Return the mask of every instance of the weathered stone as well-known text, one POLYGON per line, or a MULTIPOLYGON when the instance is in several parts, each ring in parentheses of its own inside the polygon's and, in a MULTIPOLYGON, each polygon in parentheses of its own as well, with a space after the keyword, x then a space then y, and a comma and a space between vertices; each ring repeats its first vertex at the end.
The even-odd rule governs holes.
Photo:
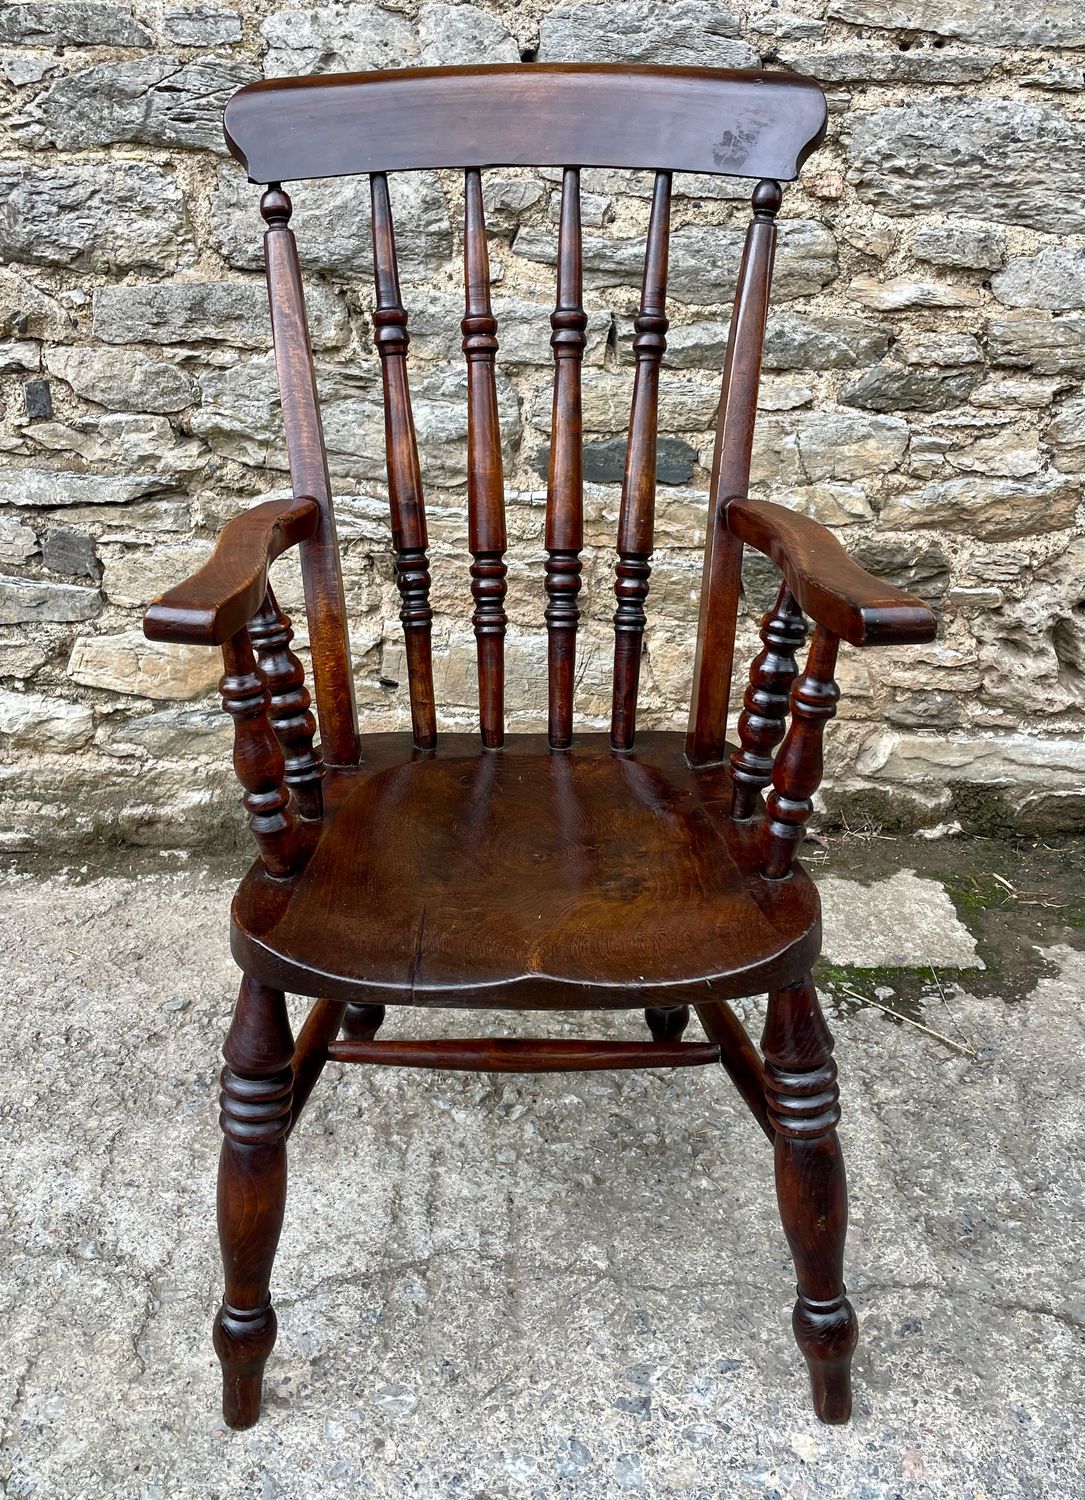
POLYGON ((175 266, 184 233, 183 197, 173 173, 150 164, 117 162, 106 165, 78 163, 42 168, 26 163, 2 163, 0 174, 0 253, 5 259, 33 264, 111 272, 153 267, 167 270, 175 266))
POLYGON ((36 624, 48 622, 63 623, 93 619, 101 613, 102 601, 98 591, 64 584, 24 578, 0 577, 0 624, 36 624))
POLYGON ((107 722, 106 747, 111 754, 134 754, 159 760, 189 762, 197 758, 228 758, 233 736, 233 727, 229 717, 218 708, 166 708, 133 718, 110 717, 107 722))
POLYGON ((184 46, 210 46, 240 41, 242 34, 241 18, 236 12, 211 2, 185 6, 175 6, 166 9, 163 16, 163 32, 173 41, 184 46))
MULTIPOLYGON (((735 227, 688 227, 676 229, 670 238, 668 294, 679 301, 708 305, 726 303, 733 295, 746 231, 735 227)), ((836 243, 829 229, 814 221, 794 219, 781 223, 772 290, 777 300, 805 295, 826 286, 837 276, 836 243)), ((644 238, 622 240, 608 236, 584 235, 584 273, 589 284, 596 286, 639 286, 643 270, 644 238)), ((523 228, 516 236, 512 250, 526 259, 552 265, 556 260, 556 237, 550 229, 523 228)))
POLYGON ((481 63, 520 62, 520 53, 517 44, 500 20, 471 4, 426 3, 420 6, 418 13, 418 27, 422 63, 428 66, 443 65, 477 65, 481 63))
MULTIPOLYGON (((625 438, 613 438, 608 440, 588 442, 583 446, 583 474, 586 482, 604 485, 620 484, 623 479, 627 446, 625 438)), ((691 479, 698 460, 697 451, 687 442, 675 438, 663 437, 658 439, 656 447, 657 468, 656 477, 658 483, 666 485, 685 485, 691 479)), ((546 444, 535 454, 533 466, 538 474, 545 479, 548 473, 550 445, 546 444)))
POLYGON ((864 479, 899 466, 908 444, 908 425, 899 418, 839 411, 768 413, 759 419, 754 442, 753 482, 818 483, 823 481, 864 479))
POLYGON ((970 370, 920 369, 910 364, 903 365, 887 362, 866 371, 844 389, 839 398, 844 404, 881 412, 908 410, 932 412, 948 408, 965 401, 980 377, 978 371, 970 370))
POLYGON ((894 357, 909 365, 920 367, 933 365, 941 367, 959 367, 983 363, 983 351, 977 339, 971 334, 947 332, 925 332, 901 338, 894 347, 894 357))
POLYGON ((1021 76, 1017 79, 1019 87, 1026 88, 1031 87, 1071 92, 1078 92, 1085 88, 1085 66, 1080 62, 1076 63, 1068 59, 1055 59, 1046 63, 1035 71, 1021 76))
POLYGON ((28 420, 45 419, 51 418, 53 414, 52 398, 49 383, 43 380, 28 380, 23 383, 22 389, 25 415, 28 420))
MULTIPOLYGON (((495 295, 491 301, 498 326, 499 364, 553 366, 553 352, 550 344, 552 304, 532 301, 522 297, 495 295)), ((457 361, 463 357, 460 351, 460 324, 464 306, 462 293, 427 292, 409 307, 409 325, 412 359, 420 357, 457 361)), ((611 327, 611 315, 606 309, 592 306, 588 309, 587 342, 584 355, 585 364, 602 364, 611 327)))
POLYGON ((770 374, 763 374, 758 389, 758 406, 760 410, 777 411, 789 410, 812 404, 814 397, 812 386, 802 382, 770 374))
POLYGON ((34 751, 61 752, 76 750, 88 743, 93 734, 94 723, 92 710, 86 705, 68 700, 0 689, 0 738, 14 746, 34 751))
POLYGON ((868 495, 860 485, 849 483, 831 483, 807 484, 790 488, 774 487, 772 491, 772 501, 834 527, 846 526, 871 521, 874 514, 868 495))
POLYGON ((1050 406, 1056 395, 1065 383, 1055 380, 993 379, 983 383, 971 393, 970 402, 978 407, 1003 411, 1010 408, 1039 409, 1050 406))
MULTIPOLYGON (((713 425, 720 398, 720 382, 683 380, 664 374, 659 391, 658 426, 661 433, 702 432, 713 425)), ((632 390, 632 370, 600 370, 586 371, 582 385, 582 416, 584 431, 592 433, 625 433, 628 428, 632 390)), ((551 406, 548 390, 536 403, 532 424, 549 432, 551 423, 551 406)))
MULTIPOLYGON (((104 285, 94 294, 93 325, 94 335, 108 343, 126 344, 142 342, 164 344, 205 341, 254 348, 266 347, 271 340, 266 288, 261 283, 220 281, 104 285)), ((349 323, 343 300, 327 287, 311 284, 305 289, 311 339, 316 348, 342 345, 349 338, 349 323)))
POLYGON ((115 410, 162 413, 182 410, 194 401, 194 385, 191 377, 175 365, 133 349, 78 347, 51 348, 48 357, 52 372, 70 385, 82 397, 115 410))
POLYGON ((1012 100, 978 97, 958 101, 934 94, 906 107, 871 110, 853 117, 848 147, 851 175, 861 199, 888 213, 909 216, 932 209, 963 216, 975 213, 978 204, 991 219, 1047 231, 1052 225, 1052 165, 1059 162, 1059 227, 1064 233, 1085 230, 1085 126, 1055 110, 1012 100))
POLYGON ((187 647, 147 640, 139 629, 114 634, 79 637, 74 643, 67 670, 73 680, 85 686, 157 700, 188 700, 205 696, 216 687, 221 671, 221 660, 216 652, 203 647, 187 647))
MULTIPOLYGON (((881 324, 851 316, 777 314, 768 318, 763 365, 769 370, 796 370, 849 369, 874 363, 888 351, 889 331, 881 324)), ((683 330, 675 330, 669 337, 669 346, 683 330)))
POLYGON ((1040 375, 1071 376, 1085 375, 1085 317, 1047 317, 1010 317, 992 320, 988 329, 988 351, 993 364, 1029 369, 1040 375))
POLYGON ((951 574, 950 558, 936 543, 898 538, 877 533, 863 538, 849 546, 849 551, 855 560, 870 573, 884 579, 932 604, 943 599, 949 585, 951 574))
POLYGON ((807 49, 781 52, 779 60, 785 67, 805 73, 825 83, 850 83, 855 82, 953 84, 976 82, 988 77, 998 64, 989 54, 952 51, 943 48, 913 47, 905 51, 867 46, 853 46, 845 48, 816 52, 807 49))
POLYGON ((0 75, 7 82, 17 88, 22 88, 39 82, 50 73, 56 71, 58 65, 56 59, 44 57, 40 54, 28 54, 17 51, 0 51, 0 75))
POLYGON ((1002 540, 1063 529, 1072 525, 1079 493, 1072 481, 1054 476, 1037 476, 1020 480, 985 476, 971 476, 930 483, 917 492, 899 493, 888 498, 881 515, 884 527, 901 529, 937 527, 990 540, 1002 540))
POLYGON ((40 289, 22 273, 10 267, 2 267, 0 271, 0 328, 7 334, 22 339, 29 337, 33 338, 66 339, 75 325, 75 319, 56 299, 40 289))
POLYGON ((913 253, 918 260, 939 266, 980 270, 995 270, 1002 264, 1005 257, 1005 230, 994 226, 970 226, 948 223, 924 225, 916 231, 912 241, 913 253))
POLYGON ((198 570, 207 561, 212 549, 208 542, 194 541, 175 544, 160 544, 152 549, 138 547, 111 558, 106 565, 102 582, 103 593, 111 603, 130 608, 143 608, 154 598, 179 584, 198 570))
POLYGON ((73 453, 88 463, 123 469, 135 466, 158 476, 158 490, 175 488, 199 474, 206 468, 211 454, 204 443, 174 429, 167 417, 135 413, 108 413, 98 416, 77 419, 70 425, 59 422, 37 424, 27 432, 35 443, 69 461, 73 453))
POLYGON ((975 42, 987 46, 1015 48, 1085 46, 1085 18, 1074 0, 1045 0, 1042 5, 1019 4, 1017 0, 829 0, 828 16, 861 25, 930 32, 939 36, 975 42))
POLYGON ((945 455, 947 463, 961 471, 1017 478, 1023 478, 1039 473, 1044 466, 1044 456, 1039 447, 1039 431, 1034 428, 1024 432, 1014 429, 1003 429, 988 437, 981 437, 960 446, 950 448, 945 455))
POLYGON ((349 3, 304 9, 287 9, 275 12, 260 27, 268 46, 264 64, 266 77, 314 73, 363 71, 405 66, 419 59, 417 36, 405 18, 389 10, 367 3, 349 3))
POLYGON ((1074 537, 1067 551, 1038 569, 1025 596, 976 617, 972 627, 980 644, 979 658, 985 699, 1017 717, 1024 713, 1042 716, 1080 711, 1085 692, 1085 537, 1074 537))
POLYGON ((35 555, 38 550, 38 541, 34 530, 15 518, 0 515, 0 563, 20 565, 35 555))
POLYGON ((0 374, 31 372, 40 369, 41 353, 39 344, 33 340, 0 344, 0 374))
POLYGON ((1061 404, 1053 414, 1047 433, 1047 440, 1051 447, 1057 468, 1064 473, 1085 474, 1085 395, 1077 395, 1061 404))
POLYGON ((853 279, 849 287, 850 294, 867 307, 880 312, 888 312, 914 308, 952 308, 976 306, 983 300, 978 288, 932 281, 920 281, 904 276, 882 281, 872 276, 860 276, 853 279))
POLYGON ((485 213, 488 230, 492 233, 513 231, 518 227, 521 216, 541 200, 545 191, 538 181, 528 178, 508 178, 488 171, 483 178, 483 196, 485 213))
POLYGON ((123 504, 131 500, 161 492, 172 487, 167 477, 161 475, 115 476, 25 468, 0 469, 0 505, 47 507, 106 504, 123 504))
MULTIPOLYGON (((357 179, 347 177, 307 181, 290 185, 294 210, 291 221, 304 271, 372 276, 371 215, 368 189, 360 192, 357 179)), ((398 264, 402 278, 427 277, 441 270, 453 252, 448 208, 438 176, 431 172, 392 173, 389 188, 395 226, 398 264)), ((211 227, 214 244, 228 264, 243 269, 263 269, 263 223, 258 210, 259 194, 235 165, 222 168, 212 201, 211 227)))
POLYGON ((226 103, 236 90, 260 77, 252 66, 239 60, 209 56, 183 62, 175 58, 157 56, 126 61, 102 63, 85 71, 61 77, 11 123, 22 143, 37 149, 54 146, 65 151, 122 142, 225 151, 221 120, 226 103))
POLYGON ((133 18, 131 6, 88 3, 83 0, 62 0, 52 3, 16 3, 0 5, 0 42, 42 47, 73 47, 88 46, 143 47, 149 46, 153 38, 147 28, 133 18))
POLYGON ((150 500, 126 505, 79 506, 60 513, 66 523, 86 529, 103 542, 146 542, 156 534, 183 532, 191 527, 191 512, 188 503, 178 500, 150 500))
POLYGON ((580 4, 561 6, 544 15, 540 23, 538 61, 551 62, 585 61, 681 64, 727 68, 758 67, 759 55, 750 45, 739 40, 739 23, 735 16, 711 0, 674 0, 668 5, 651 4, 651 0, 618 0, 604 5, 580 4))
POLYGON ((760 16, 749 16, 746 23, 751 31, 759 35, 774 36, 781 40, 820 38, 827 29, 824 21, 775 8, 760 16))
POLYGON ((69 527, 54 527, 47 534, 42 545, 42 556, 44 565, 49 571, 70 576, 90 578, 97 583, 102 572, 97 557, 94 538, 83 532, 69 527))
POLYGON ((1056 311, 1085 309, 1085 250, 1069 248, 1051 247, 1041 251, 1035 256, 1014 258, 991 280, 992 291, 999 301, 1010 307, 1045 309, 1056 311))
MULTIPOLYGON (((204 436, 216 452, 256 467, 287 468, 273 358, 263 355, 224 370, 213 370, 200 377, 202 407, 192 416, 192 430, 204 436)), ((384 412, 379 373, 373 360, 365 372, 344 366, 318 365, 317 376, 322 390, 324 431, 331 473, 360 481, 384 483, 386 479, 384 412)), ((439 485, 457 486, 466 482, 466 378, 462 368, 438 368, 417 373, 412 382, 413 411, 424 479, 439 485)), ((520 431, 518 403, 507 379, 499 369, 497 387, 506 465, 511 468, 520 431)))

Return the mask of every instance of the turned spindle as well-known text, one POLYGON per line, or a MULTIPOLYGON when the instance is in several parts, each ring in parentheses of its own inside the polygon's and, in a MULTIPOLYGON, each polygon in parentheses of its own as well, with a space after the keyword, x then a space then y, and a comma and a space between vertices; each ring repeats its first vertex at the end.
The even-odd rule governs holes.
POLYGON ((286 877, 296 868, 298 857, 297 833, 289 808, 290 794, 284 783, 285 757, 269 719, 270 699, 266 677, 257 662, 247 630, 242 630, 221 646, 225 671, 219 685, 224 709, 234 719, 234 770, 243 789, 243 804, 247 812, 249 825, 267 873, 276 877, 286 877))
POLYGON ((749 819, 757 808, 761 792, 771 782, 774 750, 784 736, 791 688, 797 674, 796 654, 805 639, 804 618, 788 587, 784 583, 771 610, 763 616, 759 634, 764 647, 751 664, 743 709, 738 722, 738 734, 741 747, 731 758, 732 791, 731 814, 736 819, 749 819))
POLYGON ((772 770, 772 790, 767 798, 763 874, 773 880, 787 875, 803 838, 806 823, 813 810, 813 798, 823 775, 823 738, 825 726, 835 715, 839 692, 833 677, 840 640, 820 625, 814 631, 804 671, 791 688, 791 724, 772 770))
POLYGON ((290 618, 281 611, 269 584, 263 607, 248 625, 249 634, 259 665, 266 677, 270 698, 269 719, 284 753, 284 779, 286 787, 293 793, 298 812, 306 819, 320 819, 323 810, 322 787, 323 766, 321 753, 314 745, 316 722, 311 710, 311 698, 305 684, 304 666, 290 648, 294 635, 290 618))

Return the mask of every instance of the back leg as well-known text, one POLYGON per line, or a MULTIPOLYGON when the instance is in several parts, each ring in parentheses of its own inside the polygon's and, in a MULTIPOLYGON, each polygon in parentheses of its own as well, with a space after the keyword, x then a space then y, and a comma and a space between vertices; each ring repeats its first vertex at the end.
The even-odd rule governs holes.
POLYGON ((369 1005, 357 1003, 348 1003, 340 1029, 344 1038, 351 1041, 367 1042, 373 1040, 384 1021, 386 1012, 384 1005, 369 1005))
POLYGON ((797 1274, 798 1296, 793 1316, 794 1334, 808 1365, 816 1413, 824 1423, 847 1423, 852 1409, 850 1366, 859 1328, 843 1282, 843 1259, 847 1221, 847 1199, 844 1166, 835 1129, 840 1115, 832 1039, 820 1009, 813 983, 808 976, 800 985, 771 993, 763 1043, 769 1116, 775 1131, 775 1174, 780 1213, 797 1274))
POLYGON ((679 1041, 689 1022, 690 1012, 688 1005, 648 1007, 644 1012, 645 1019, 655 1042, 672 1042, 679 1041))

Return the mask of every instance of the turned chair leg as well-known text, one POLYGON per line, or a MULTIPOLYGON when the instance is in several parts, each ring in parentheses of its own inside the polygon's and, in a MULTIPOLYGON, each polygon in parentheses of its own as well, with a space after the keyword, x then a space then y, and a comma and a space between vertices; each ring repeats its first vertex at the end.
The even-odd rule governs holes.
POLYGON ((690 1010, 688 1005, 650 1007, 645 1009, 644 1016, 655 1042, 676 1042, 680 1040, 688 1024, 690 1017, 690 1010))
POLYGON ((844 1166, 835 1128, 839 1119, 837 1071, 832 1058, 833 1040, 824 1019, 810 978, 793 987, 771 993, 763 1043, 769 1116, 775 1131, 775 1175, 780 1212, 797 1275, 798 1295, 793 1317, 794 1334, 809 1368, 816 1414, 824 1423, 846 1423, 852 1409, 850 1369, 858 1328, 856 1316, 844 1293, 843 1260, 847 1220, 847 1200, 844 1166))
POLYGON ((275 1342, 277 1325, 269 1290, 271 1270, 283 1220, 286 1190, 286 1137, 291 1117, 293 1040, 283 993, 246 978, 242 982, 233 1020, 223 1050, 226 1063, 221 1076, 221 1124, 224 1135, 218 1181, 218 1223, 225 1277, 225 1297, 214 1324, 214 1343, 223 1373, 223 1414, 230 1428, 247 1428, 256 1422, 260 1413, 263 1370, 275 1342))
POLYGON ((340 1029, 341 1034, 346 1040, 364 1042, 372 1041, 383 1023, 386 1012, 384 1005, 370 1005, 358 1003, 348 1003, 340 1029))

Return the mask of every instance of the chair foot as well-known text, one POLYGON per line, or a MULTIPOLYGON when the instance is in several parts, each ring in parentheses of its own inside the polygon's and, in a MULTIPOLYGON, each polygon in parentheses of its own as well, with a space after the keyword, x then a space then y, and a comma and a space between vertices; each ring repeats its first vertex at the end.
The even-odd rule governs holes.
POLYGON ((218 1224, 225 1278, 225 1295, 214 1325, 214 1344, 223 1372, 223 1414, 228 1425, 239 1429, 255 1424, 260 1412, 263 1369, 275 1342, 277 1326, 268 1288, 283 1219, 286 1193, 286 1135, 291 1121, 293 1042, 283 993, 246 978, 242 982, 232 1024, 224 1047, 220 1122, 223 1132, 218 1184, 218 1224))
POLYGON ((820 1304, 800 1296, 795 1306, 792 1324, 797 1343, 805 1358, 810 1377, 815 1413, 822 1422, 835 1425, 849 1422, 852 1412, 851 1363, 858 1336, 858 1320, 850 1303, 844 1296, 829 1304, 820 1304))
POLYGON ((250 1312, 243 1312, 224 1303, 215 1317, 213 1328, 214 1347, 222 1369, 222 1408, 225 1421, 231 1429, 245 1429, 254 1425, 260 1416, 264 1367, 273 1349, 277 1332, 277 1319, 269 1299, 263 1308, 250 1312))
POLYGON ((690 1017, 689 1005, 647 1007, 644 1012, 645 1019, 655 1042, 675 1042, 680 1040, 688 1024, 690 1017))
POLYGON ((386 1006, 349 1003, 341 1027, 341 1034, 346 1040, 364 1042, 372 1041, 385 1020, 386 1006))
POLYGON ((797 1275, 798 1299, 793 1316, 793 1331, 809 1370, 816 1414, 824 1423, 847 1423, 852 1411, 850 1368, 858 1331, 858 1320, 844 1292, 843 1262, 847 1221, 847 1198, 844 1165, 835 1128, 840 1114, 832 1038, 821 1012, 812 981, 808 977, 797 986, 770 994, 763 1044, 768 1115, 775 1132, 775 1171, 779 1209, 797 1275))

